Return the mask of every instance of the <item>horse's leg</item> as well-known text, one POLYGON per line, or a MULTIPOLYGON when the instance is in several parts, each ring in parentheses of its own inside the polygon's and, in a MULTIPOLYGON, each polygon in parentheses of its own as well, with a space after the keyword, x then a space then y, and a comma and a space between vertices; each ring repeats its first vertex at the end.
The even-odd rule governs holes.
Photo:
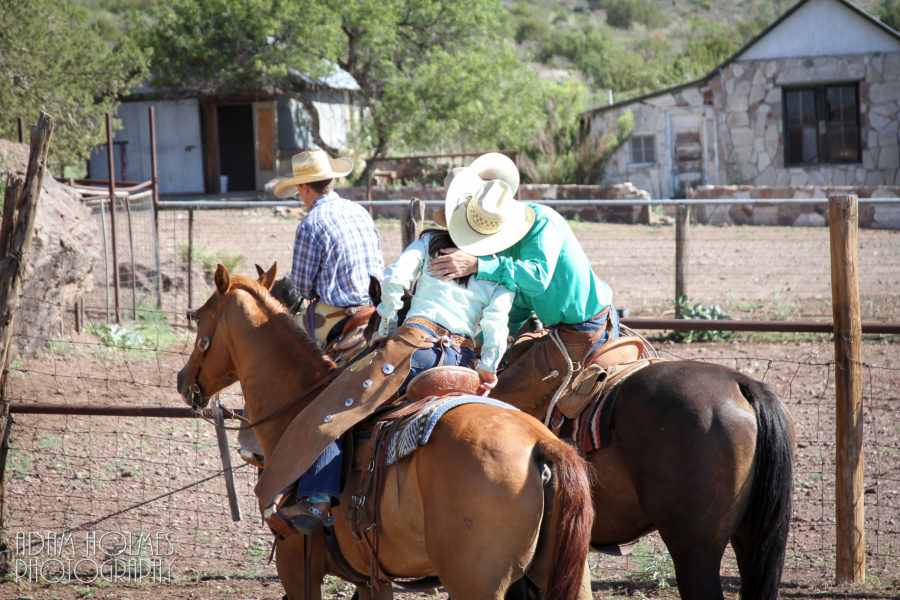
POLYGON ((592 600, 593 596, 592 591, 592 583, 590 565, 589 561, 586 556, 585 564, 578 596, 578 600, 592 600))
POLYGON ((393 596, 393 590, 391 584, 380 585, 376 590, 373 590, 367 586, 357 586, 354 598, 358 598, 358 600, 392 600, 393 596))
POLYGON ((424 530, 427 553, 450 597, 459 599, 472 598, 501 600, 512 582, 522 577, 535 552, 544 506, 541 475, 533 463, 529 433, 516 424, 521 415, 478 405, 468 405, 453 410, 444 415, 426 445, 419 449, 413 457, 423 503, 426 508, 424 530))
POLYGON ((310 569, 309 594, 307 594, 307 584, 304 577, 305 572, 304 545, 305 536, 297 535, 285 540, 281 540, 277 543, 275 556, 277 572, 285 590, 288 600, 321 600, 321 586, 325 574, 324 541, 320 532, 313 536, 311 547, 312 551, 309 561, 310 569))

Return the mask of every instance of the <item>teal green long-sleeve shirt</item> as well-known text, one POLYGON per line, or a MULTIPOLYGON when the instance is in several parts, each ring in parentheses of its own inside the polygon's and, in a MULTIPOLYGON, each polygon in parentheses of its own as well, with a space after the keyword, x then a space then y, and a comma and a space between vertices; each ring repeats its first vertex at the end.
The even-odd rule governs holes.
POLYGON ((522 240, 494 256, 479 257, 476 279, 486 279, 501 284, 516 293, 508 325, 511 335, 534 313, 546 325, 583 323, 612 303, 613 294, 610 287, 596 276, 584 251, 565 219, 552 208, 538 204, 527 203, 535 212, 535 223, 522 240))

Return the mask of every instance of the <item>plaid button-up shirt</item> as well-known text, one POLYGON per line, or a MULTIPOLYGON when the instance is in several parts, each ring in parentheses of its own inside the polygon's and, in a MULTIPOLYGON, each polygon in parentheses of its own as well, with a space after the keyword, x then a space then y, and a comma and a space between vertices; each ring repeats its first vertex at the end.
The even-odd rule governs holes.
POLYGON ((369 214, 364 208, 331 192, 318 198, 313 204, 306 218, 298 225, 295 236, 291 277, 294 287, 301 296, 310 299, 319 297, 323 303, 338 307, 345 307, 370 303, 368 292, 370 275, 382 279, 384 267, 379 235, 369 214))

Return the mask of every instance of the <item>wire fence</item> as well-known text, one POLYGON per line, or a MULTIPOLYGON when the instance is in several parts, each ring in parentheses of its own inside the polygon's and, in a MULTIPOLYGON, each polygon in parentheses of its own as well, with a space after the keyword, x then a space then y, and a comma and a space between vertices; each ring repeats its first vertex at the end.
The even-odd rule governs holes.
MULTIPOLYGON (((260 520, 253 491, 257 472, 241 463, 234 473, 244 519, 234 523, 229 512, 213 426, 195 419, 19 414, 14 415, 6 466, 8 521, 14 549, 15 578, 44 582, 159 582, 228 576, 264 579, 274 577, 274 567, 267 565, 271 536, 260 520)), ((85 299, 85 319, 80 333, 64 322, 59 335, 43 341, 44 352, 12 363, 9 396, 14 408, 35 404, 159 407, 184 406, 175 389, 175 375, 187 359, 193 340, 183 318, 185 308, 198 306, 211 291, 207 262, 229 258, 247 275, 256 263, 268 268, 277 259, 282 273, 289 271, 293 234, 300 215, 279 208, 230 211, 164 211, 159 214, 160 280, 163 284, 162 310, 136 300, 135 321, 120 329, 110 329, 100 301, 85 299), (192 241, 198 267, 187 271, 186 247, 192 241)), ((788 405, 797 426, 794 514, 784 579, 787 585, 811 586, 833 579, 835 566, 834 349, 826 335, 753 334, 718 343, 679 345, 659 336, 653 341, 662 355, 720 362, 769 383, 788 405)), ((696 227, 691 229, 690 296, 696 303, 719 304, 733 319, 831 319, 827 228, 737 227, 696 227)), ((890 590, 900 579, 900 459, 896 413, 900 375, 895 336, 867 336, 864 345, 864 413, 867 571, 869 580, 890 590)), ((575 222, 571 222, 597 273, 616 291, 616 305, 636 317, 673 316, 674 227, 575 222)), ((896 323, 900 317, 900 231, 859 230, 859 276, 864 320, 896 323)), ((653 535, 630 558, 593 557, 595 580, 647 578, 660 569, 661 541, 653 535)), ((401 252, 399 221, 377 219, 386 263, 401 252)), ((240 388, 236 385, 221 394, 226 407, 242 407, 240 388)), ((722 571, 726 580, 738 578, 730 550, 722 571)), ((42 299, 22 298, 23 305, 42 299)), ((229 446, 237 445, 232 431, 229 446)))

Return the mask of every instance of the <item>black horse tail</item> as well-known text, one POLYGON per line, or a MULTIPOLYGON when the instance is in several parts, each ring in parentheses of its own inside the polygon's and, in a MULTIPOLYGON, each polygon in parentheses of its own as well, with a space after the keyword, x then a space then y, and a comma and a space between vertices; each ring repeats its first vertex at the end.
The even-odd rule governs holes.
POLYGON ((792 507, 792 487, 793 432, 791 419, 785 406, 769 387, 762 383, 748 379, 739 383, 740 391, 754 407, 757 420, 757 439, 752 489, 748 508, 742 523, 744 531, 751 532, 742 545, 739 560, 741 574, 741 599, 746 600, 771 600, 779 597, 778 590, 785 558, 792 507))

